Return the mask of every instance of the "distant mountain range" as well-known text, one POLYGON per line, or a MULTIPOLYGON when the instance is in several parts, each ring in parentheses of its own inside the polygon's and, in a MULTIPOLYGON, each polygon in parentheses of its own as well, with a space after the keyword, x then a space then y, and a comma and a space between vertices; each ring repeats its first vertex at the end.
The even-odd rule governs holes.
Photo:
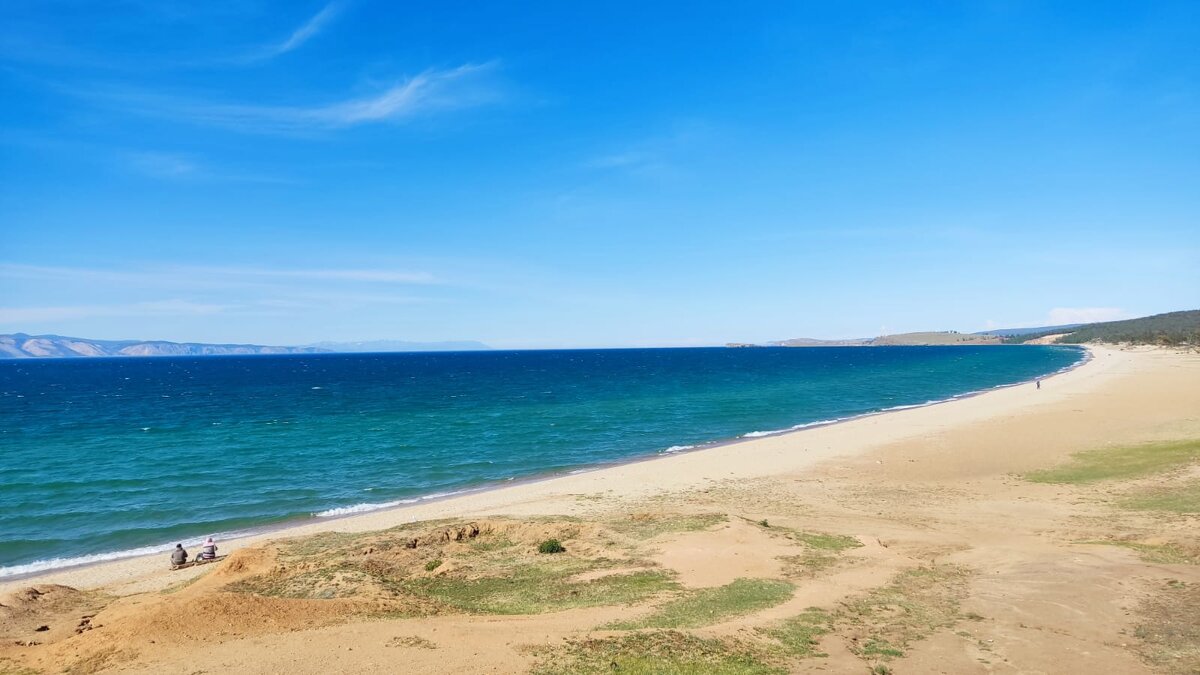
POLYGON ((113 340, 99 340, 53 335, 30 335, 19 333, 0 335, 0 358, 134 356, 180 356, 315 353, 326 351, 312 347, 267 346, 243 344, 222 344, 178 343, 165 341, 113 340))
POLYGON ((487 345, 471 341, 430 343, 397 341, 379 341, 343 343, 327 342, 303 346, 270 346, 247 344, 224 344, 180 343, 164 341, 118 340, 100 340, 54 335, 32 335, 17 333, 0 335, 0 358, 106 357, 121 356, 187 356, 277 354, 303 354, 341 352, 466 351, 490 349, 487 345))
POLYGON ((887 335, 871 338, 859 338, 836 340, 824 340, 808 338, 797 338, 766 343, 770 346, 805 347, 830 346, 916 346, 939 345, 972 345, 999 344, 1003 341, 1000 336, 985 334, 966 334, 953 331, 927 331, 887 335))
MULTIPOLYGON (((1200 310, 1187 310, 1122 321, 994 330, 977 333, 961 333, 954 331, 930 331, 838 340, 796 338, 759 344, 729 342, 728 347, 784 346, 788 347, 861 346, 981 345, 1027 343, 1052 344, 1076 344, 1088 342, 1176 345, 1200 345, 1200 310)), ((391 340, 348 342, 321 342, 303 346, 268 346, 248 344, 215 344, 130 340, 101 340, 53 335, 32 335, 18 333, 0 335, 0 358, 241 355, 256 354, 284 354, 454 351, 478 351, 491 349, 488 345, 475 341, 418 342, 391 340)))
POLYGON ((476 341, 415 342, 395 340, 375 340, 373 341, 347 342, 322 342, 314 343, 308 346, 326 351, 359 353, 382 352, 454 351, 479 351, 492 349, 487 344, 476 341))
POLYGON ((1085 325, 1077 323, 1077 324, 1024 328, 1002 329, 984 331, 978 334, 985 335, 993 335, 1007 338, 1012 337, 1017 337, 1029 335, 1043 335, 1061 333, 1068 333, 1075 329, 1085 325))
POLYGON ((976 333, 961 333, 954 331, 920 332, 837 340, 824 340, 808 338, 797 338, 760 344, 740 343, 728 343, 728 347, 783 346, 790 347, 845 346, 898 346, 1017 344, 1027 343, 1046 344, 1078 344, 1088 342, 1173 345, 1200 345, 1200 309, 1168 313, 1121 321, 993 330, 976 333))

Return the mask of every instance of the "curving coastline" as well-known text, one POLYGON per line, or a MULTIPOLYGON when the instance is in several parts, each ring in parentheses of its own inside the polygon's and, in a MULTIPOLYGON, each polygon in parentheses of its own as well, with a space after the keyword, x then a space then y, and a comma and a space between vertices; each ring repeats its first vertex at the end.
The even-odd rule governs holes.
MULTIPOLYGON (((301 520, 293 520, 248 530, 215 533, 229 551, 278 537, 303 535, 326 531, 364 531, 416 520, 467 515, 482 509, 492 514, 502 505, 577 487, 575 483, 608 484, 639 475, 646 467, 670 460, 704 463, 704 457, 724 460, 727 453, 771 451, 772 462, 764 465, 766 475, 789 466, 794 457, 783 463, 778 456, 779 448, 797 439, 810 439, 819 442, 822 430, 850 429, 854 444, 804 456, 803 466, 826 456, 855 451, 878 443, 905 437, 904 425, 880 435, 878 431, 860 439, 859 427, 875 427, 879 421, 891 418, 900 421, 926 410, 955 409, 955 404, 994 400, 1001 404, 1002 395, 1034 382, 1030 379, 957 395, 941 400, 871 411, 843 419, 818 421, 776 431, 748 433, 738 437, 690 447, 674 446, 657 454, 630 458, 614 463, 573 468, 566 471, 514 479, 446 493, 437 493, 376 505, 355 505, 333 508, 301 520), (885 433, 895 434, 890 440, 885 433)), ((117 582, 124 575, 152 574, 160 557, 175 544, 171 542, 116 552, 34 562, 0 570, 0 589, 36 580, 86 587, 117 582)), ((1082 356, 1075 362, 1038 379, 1059 382, 1073 374, 1090 372, 1089 365, 1096 363, 1094 348, 1081 348, 1082 356)), ((654 489, 639 477, 636 489, 654 489)), ((1107 354, 1116 353, 1100 347, 1107 354)))
MULTIPOLYGON (((1076 369, 1091 360, 1093 354, 1085 348, 1075 348, 1081 353, 1075 362, 1038 377, 955 394, 945 398, 913 404, 897 405, 838 418, 799 423, 788 428, 747 432, 734 437, 699 443, 675 445, 651 454, 638 455, 609 462, 582 465, 519 477, 511 477, 453 490, 434 492, 409 498, 335 506, 309 515, 289 518, 279 522, 240 529, 212 532, 219 539, 232 542, 274 534, 313 523, 335 521, 367 514, 408 508, 415 505, 452 499, 460 496, 506 489, 559 478, 612 469, 631 464, 652 461, 663 456, 694 453, 759 439, 771 438, 906 410, 918 409, 943 404, 1029 383, 1036 379, 1044 379, 1076 369)), ((56 557, 0 568, 0 582, 21 580, 73 569, 137 558, 158 556, 172 548, 176 542, 172 540, 128 549, 69 557, 56 557)))

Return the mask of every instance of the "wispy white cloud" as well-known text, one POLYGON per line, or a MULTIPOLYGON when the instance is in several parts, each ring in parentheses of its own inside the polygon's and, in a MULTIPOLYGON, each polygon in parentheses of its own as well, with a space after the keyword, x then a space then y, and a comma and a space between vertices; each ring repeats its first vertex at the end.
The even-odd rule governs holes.
POLYGON ((154 317, 212 315, 229 311, 234 306, 208 303, 200 303, 177 299, 143 302, 124 304, 108 304, 31 307, 0 307, 0 325, 13 325, 62 321, 102 317, 154 317))
POLYGON ((341 7, 336 3, 330 3, 298 28, 284 41, 265 50, 266 55, 270 57, 278 56, 296 49, 321 32, 328 22, 335 18, 341 7))
POLYGON ((338 282, 366 284, 432 285, 444 283, 432 274, 424 271, 368 268, 292 268, 171 266, 126 270, 32 265, 8 263, 0 263, 0 278, 51 280, 84 283, 116 283, 155 287, 167 286, 174 287, 219 288, 225 287, 259 286, 291 280, 315 282, 338 282))
POLYGON ((591 158, 584 163, 587 168, 625 173, 643 178, 660 178, 673 175, 677 172, 667 150, 657 147, 638 147, 624 150, 591 158))
POLYGON ((432 274, 425 272, 404 271, 380 269, 326 269, 322 268, 300 269, 249 268, 241 267, 191 267, 182 269, 197 272, 236 277, 281 278, 307 279, 317 281, 340 281, 397 284, 434 284, 439 282, 432 274))
POLYGON ((1122 309, 1109 307, 1092 307, 1088 308, 1055 308, 1050 310, 1047 316, 1048 324, 1053 325, 1102 322, 1118 320, 1129 318, 1128 313, 1122 309))
POLYGON ((136 171, 157 178, 175 178, 196 174, 197 165, 191 160, 182 156, 168 153, 156 152, 133 152, 126 155, 129 163, 136 171))
POLYGON ((150 178, 173 181, 273 184, 295 184, 301 181, 288 177, 234 170, 214 165, 201 158, 187 155, 156 151, 144 151, 122 152, 118 151, 116 155, 118 163, 124 168, 150 178))
POLYGON ((301 106, 215 103, 189 100, 142 92, 91 92, 84 94, 119 105, 132 112, 184 122, 220 126, 244 132, 291 133, 337 129, 372 123, 403 121, 431 113, 476 107, 499 101, 501 94, 489 75, 496 69, 494 63, 464 65, 449 69, 432 69, 395 83, 373 94, 320 105, 301 106))
POLYGON ((58 299, 40 303, 28 297, 24 306, 0 307, 0 325, 18 330, 36 329, 38 325, 107 318, 139 317, 150 320, 166 317, 192 317, 218 314, 230 317, 292 316, 343 311, 348 308, 383 307, 424 303, 436 300, 414 292, 443 282, 427 272, 372 268, 294 268, 166 266, 127 269, 45 266, 0 263, 0 297, 25 297, 29 294, 8 291, 20 288, 37 289, 33 295, 58 299), (61 302, 66 298, 87 298, 82 302, 61 302), (154 297, 161 294, 171 298, 165 300, 154 297))
POLYGON ((583 165, 589 169, 619 171, 646 178, 659 178, 674 177, 680 173, 681 156, 712 138, 712 129, 706 124, 692 120, 679 123, 669 132, 622 146, 614 151, 599 154, 584 161, 583 165))

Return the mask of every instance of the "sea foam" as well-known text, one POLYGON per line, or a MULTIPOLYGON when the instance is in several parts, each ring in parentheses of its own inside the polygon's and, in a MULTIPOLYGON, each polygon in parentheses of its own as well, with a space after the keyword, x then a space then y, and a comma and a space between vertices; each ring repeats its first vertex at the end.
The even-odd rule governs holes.
POLYGON ((6 567, 0 567, 0 578, 12 577, 63 568, 135 557, 170 551, 175 544, 164 544, 162 545, 148 546, 114 552, 63 558, 54 558, 36 561, 30 563, 6 567))
POLYGON ((386 502, 362 503, 350 506, 334 508, 314 513, 315 517, 322 518, 337 517, 370 512, 452 496, 469 492, 467 490, 433 493, 414 498, 395 500, 386 502))

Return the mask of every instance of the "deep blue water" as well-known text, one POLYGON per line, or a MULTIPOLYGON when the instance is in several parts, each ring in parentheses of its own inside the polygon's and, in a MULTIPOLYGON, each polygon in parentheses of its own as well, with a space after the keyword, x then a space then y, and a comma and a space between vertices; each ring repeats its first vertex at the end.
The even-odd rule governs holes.
POLYGON ((611 462, 899 406, 920 404, 1048 374, 1077 362, 1083 353, 1067 347, 993 347, 674 349, 45 360, 0 360, 0 576, 67 563, 62 559, 157 546, 299 518, 322 517, 590 465, 611 462))

